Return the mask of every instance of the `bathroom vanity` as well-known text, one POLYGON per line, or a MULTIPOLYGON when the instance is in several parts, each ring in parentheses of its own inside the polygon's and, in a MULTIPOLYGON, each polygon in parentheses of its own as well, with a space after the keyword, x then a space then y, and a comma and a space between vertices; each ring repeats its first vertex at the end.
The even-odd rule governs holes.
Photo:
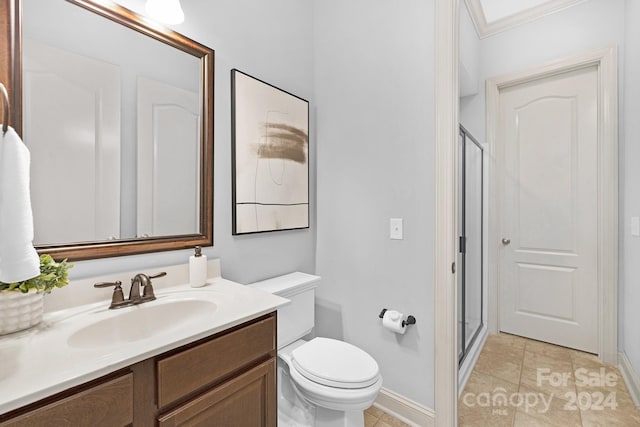
POLYGON ((56 424, 53 420, 65 421, 70 425, 100 426, 153 425, 166 426, 190 425, 196 420, 207 425, 261 426, 275 426, 277 415, 275 388, 275 314, 269 314, 226 331, 135 364, 93 381, 70 389, 2 417, 1 426, 50 426, 56 424))
POLYGON ((276 373, 276 308, 289 301, 219 278, 214 283, 196 290, 184 285, 158 292, 158 300, 123 309, 109 311, 105 302, 52 313, 34 330, 4 339, 0 346, 3 359, 11 358, 12 372, 2 372, 3 399, 0 405, 0 426, 50 426, 63 425, 86 426, 177 426, 200 425, 243 426, 277 426, 276 373), (96 340, 94 335, 100 331, 123 326, 146 328, 148 319, 162 326, 161 331, 141 334, 119 333, 96 340), (171 317, 170 312, 187 319, 173 327, 162 324, 161 317, 171 317), (34 357, 41 355, 41 361, 25 359, 27 352, 34 357), (187 314, 184 307, 196 315, 187 314))

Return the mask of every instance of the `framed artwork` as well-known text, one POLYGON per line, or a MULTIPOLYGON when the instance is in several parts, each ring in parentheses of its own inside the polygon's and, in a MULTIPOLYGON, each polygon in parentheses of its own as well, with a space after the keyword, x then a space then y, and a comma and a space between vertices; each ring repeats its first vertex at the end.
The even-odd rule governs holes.
POLYGON ((309 103, 305 100, 235 69, 231 73, 232 95, 232 229, 234 235, 284 230, 309 228, 309 103))

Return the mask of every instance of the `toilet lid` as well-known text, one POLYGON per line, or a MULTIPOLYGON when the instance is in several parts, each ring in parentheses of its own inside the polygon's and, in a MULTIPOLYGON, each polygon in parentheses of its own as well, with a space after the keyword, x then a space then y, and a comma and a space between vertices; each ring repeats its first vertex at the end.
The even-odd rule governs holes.
POLYGON ((315 338, 292 351, 291 356, 292 363, 298 372, 309 380, 323 385, 340 388, 365 388, 375 383, 379 375, 379 368, 377 363, 369 354, 357 347, 342 341, 326 338, 315 338))

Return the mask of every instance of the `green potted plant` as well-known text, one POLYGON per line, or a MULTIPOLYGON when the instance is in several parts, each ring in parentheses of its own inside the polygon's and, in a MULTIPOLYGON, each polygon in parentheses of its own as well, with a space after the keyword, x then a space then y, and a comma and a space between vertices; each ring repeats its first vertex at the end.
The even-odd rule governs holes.
POLYGON ((50 292, 55 288, 60 288, 68 284, 68 269, 74 267, 65 260, 57 263, 49 254, 41 254, 40 259, 40 275, 24 281, 12 283, 0 282, 0 335, 20 331, 35 326, 42 320, 43 308, 43 295, 50 292))

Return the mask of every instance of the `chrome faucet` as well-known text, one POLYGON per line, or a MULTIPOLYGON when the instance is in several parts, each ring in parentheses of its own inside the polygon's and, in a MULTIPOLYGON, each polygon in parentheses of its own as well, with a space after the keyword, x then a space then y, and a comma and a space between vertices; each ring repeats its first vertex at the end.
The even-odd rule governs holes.
POLYGON ((149 275, 140 273, 135 275, 131 280, 131 286, 128 300, 124 300, 124 298, 120 281, 98 283, 94 284, 94 287, 99 288, 111 286, 114 286, 114 291, 111 304, 109 308, 112 309, 135 305, 154 300, 156 299, 152 286, 151 279, 166 276, 166 272, 162 272, 157 274, 149 275), (142 296, 140 293, 140 289, 142 286, 142 296))

